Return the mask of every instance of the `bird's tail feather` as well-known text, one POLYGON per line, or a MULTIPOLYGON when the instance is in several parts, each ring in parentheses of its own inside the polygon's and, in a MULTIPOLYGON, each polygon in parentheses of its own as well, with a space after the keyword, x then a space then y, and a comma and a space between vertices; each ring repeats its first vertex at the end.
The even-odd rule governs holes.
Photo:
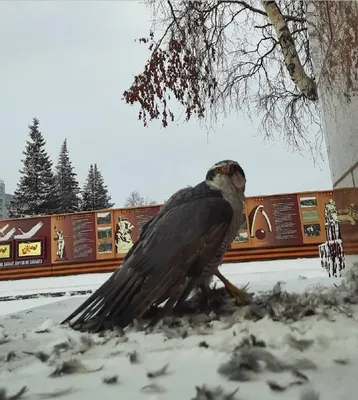
POLYGON ((138 317, 133 313, 132 300, 140 291, 144 281, 144 277, 141 277, 135 270, 122 267, 117 271, 104 283, 80 306, 61 323, 63 324, 67 323, 76 318, 70 325, 75 329, 96 332, 104 327, 104 325, 107 320, 111 321, 115 319, 119 326, 125 327, 130 321, 138 317))
POLYGON ((121 314, 120 317, 126 324, 135 318, 136 319, 140 319, 149 308, 154 304, 158 304, 159 299, 166 299, 170 300, 173 294, 171 292, 172 288, 181 285, 183 278, 181 275, 177 276, 173 275, 173 269, 170 268, 163 271, 159 275, 150 276, 142 286, 140 291, 137 290, 130 300, 130 306, 126 307, 121 314), (168 286, 167 282, 172 282, 168 286))
POLYGON ((106 292, 107 288, 109 287, 112 276, 108 279, 108 280, 101 285, 96 291, 92 293, 90 297, 85 301, 73 312, 63 321, 61 323, 63 324, 68 322, 74 318, 78 315, 90 305, 92 307, 102 300, 102 296, 98 295, 103 292, 106 292))

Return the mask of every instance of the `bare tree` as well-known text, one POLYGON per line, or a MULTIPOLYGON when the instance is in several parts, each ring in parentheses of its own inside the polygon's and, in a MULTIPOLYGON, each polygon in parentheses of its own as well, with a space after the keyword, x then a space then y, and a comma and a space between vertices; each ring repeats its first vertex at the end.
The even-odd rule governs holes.
POLYGON ((149 197, 142 197, 139 193, 138 191, 132 191, 125 201, 125 207, 132 207, 149 205, 153 205, 157 204, 157 202, 148 198, 149 197))
POLYGON ((190 0, 145 0, 153 14, 153 26, 148 38, 142 38, 137 40, 149 46, 150 56, 144 67, 144 71, 135 77, 132 86, 124 92, 124 100, 129 104, 140 103, 139 118, 146 127, 150 120, 161 119, 163 127, 177 120, 174 110, 178 101, 185 111, 184 120, 188 121, 194 116, 211 124, 217 120, 219 115, 225 117, 232 112, 240 112, 259 123, 259 129, 268 139, 279 135, 290 146, 297 150, 308 148, 315 151, 319 149, 322 141, 321 127, 318 116, 318 96, 312 61, 305 1, 291 0, 263 1, 215 0, 198 1, 190 0), (312 129, 317 130, 312 136, 312 129))

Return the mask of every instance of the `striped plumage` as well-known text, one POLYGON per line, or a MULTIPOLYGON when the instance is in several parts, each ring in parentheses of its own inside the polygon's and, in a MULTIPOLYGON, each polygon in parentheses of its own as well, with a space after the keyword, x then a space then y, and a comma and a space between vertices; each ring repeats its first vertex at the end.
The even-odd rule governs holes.
POLYGON ((223 196, 225 200, 229 202, 233 210, 233 217, 226 236, 224 240, 218 249, 217 253, 215 257, 204 269, 202 275, 202 281, 199 283, 208 286, 211 282, 213 277, 217 269, 222 263, 223 258, 230 245, 236 237, 243 222, 243 209, 245 198, 244 191, 236 191, 229 187, 225 191, 225 188, 222 189, 223 196))

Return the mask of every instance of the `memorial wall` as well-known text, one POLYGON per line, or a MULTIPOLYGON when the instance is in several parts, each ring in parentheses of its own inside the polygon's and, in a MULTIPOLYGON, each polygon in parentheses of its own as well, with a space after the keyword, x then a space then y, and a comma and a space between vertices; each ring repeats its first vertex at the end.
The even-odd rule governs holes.
MULTIPOLYGON (((129 250, 138 238, 144 224, 159 212, 161 205, 143 207, 114 209, 70 214, 8 220, 0 220, 0 280, 27 277, 60 275, 85 272, 113 271, 119 265, 129 250)), ((335 213, 340 222, 342 235, 358 238, 358 206, 354 202, 347 207, 340 209, 335 208, 332 191, 321 191, 252 197, 247 197, 243 218, 244 222, 225 258, 229 262, 234 262, 295 257, 318 256, 318 246, 326 241, 325 224, 325 215, 335 213)), ((346 244, 346 253, 351 251, 350 243, 346 244)))

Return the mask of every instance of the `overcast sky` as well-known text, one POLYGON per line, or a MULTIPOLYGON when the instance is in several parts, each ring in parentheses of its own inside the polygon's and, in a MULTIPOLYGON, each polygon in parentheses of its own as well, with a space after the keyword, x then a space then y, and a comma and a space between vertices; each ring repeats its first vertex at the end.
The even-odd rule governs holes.
POLYGON ((35 115, 40 121, 40 128, 46 139, 48 151, 55 163, 62 141, 67 138, 71 157, 81 185, 85 179, 90 163, 97 163, 104 176, 110 193, 117 206, 121 206, 132 189, 161 202, 179 188, 194 184, 204 179, 207 168, 221 159, 234 159, 239 161, 247 174, 247 195, 279 193, 332 188, 327 161, 321 161, 319 166, 314 166, 308 154, 304 156, 288 152, 282 143, 264 144, 261 136, 255 136, 255 129, 244 119, 234 116, 216 127, 216 131, 208 135, 196 122, 162 129, 158 122, 145 129, 137 118, 138 106, 127 106, 122 99, 122 92, 129 87, 135 74, 141 72, 148 55, 145 47, 134 42, 135 38, 146 36, 150 28, 149 13, 145 6, 134 1, 0 1, 0 49, 1 59, 0 102, 1 162, 0 177, 6 182, 6 191, 12 194, 18 181, 22 155, 28 134, 28 126, 35 115))

